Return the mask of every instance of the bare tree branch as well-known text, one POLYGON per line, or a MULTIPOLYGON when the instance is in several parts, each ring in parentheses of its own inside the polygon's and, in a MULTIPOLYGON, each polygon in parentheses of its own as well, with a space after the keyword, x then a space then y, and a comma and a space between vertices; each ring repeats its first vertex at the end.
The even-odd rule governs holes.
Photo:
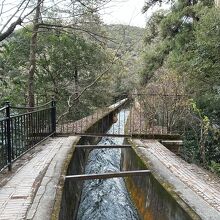
MULTIPOLYGON (((28 0, 28 4, 27 3, 24 9, 23 9, 21 14, 16 21, 11 24, 7 29, 5 32, 1 33, 0 34, 0 42, 2 41, 12 34, 17 26, 22 24, 23 20, 35 11, 35 10, 44 0, 39 1, 37 5, 30 11, 22 17, 21 15, 23 14, 26 9, 27 8, 30 1, 31 0, 28 0)), ((3 31, 7 25, 11 20, 18 12, 20 10, 17 10, 16 13, 13 14, 9 20, 9 22, 6 22, 7 24, 6 23, 2 29, 3 31)), ((27 0, 22 0, 24 1, 20 4, 24 4, 24 2, 27 0)), ((18 7, 20 8, 21 5, 18 7)))
POLYGON ((0 15, 1 16, 3 12, 3 8, 4 6, 5 0, 3 0, 1 4, 0 15))
MULTIPOLYGON (((124 41, 124 39, 123 39, 120 44, 115 53, 114 56, 113 60, 111 61, 108 68, 98 76, 97 76, 95 80, 84 88, 77 97, 72 100, 72 102, 77 101, 87 90, 93 86, 106 74, 107 74, 114 64, 120 59, 117 55, 124 41)), ((57 123, 66 115, 68 114, 73 106, 73 104, 71 104, 71 100, 75 94, 76 93, 74 93, 70 95, 67 102, 68 106, 68 110, 59 116, 57 120, 57 123)))
POLYGON ((76 2, 78 2, 84 7, 89 10, 89 12, 93 13, 93 12, 97 10, 89 7, 80 0, 76 0, 76 2))
POLYGON ((41 23, 38 25, 42 28, 62 28, 60 29, 62 32, 62 29, 71 29, 80 31, 84 32, 97 39, 96 37, 98 37, 106 39, 111 41, 115 43, 117 43, 112 39, 107 37, 91 31, 77 25, 75 26, 71 25, 67 25, 53 24, 45 23, 41 23))
POLYGON ((11 15, 11 16, 6 23, 5 23, 0 31, 1 34, 5 28, 15 16, 20 10, 22 6, 25 2, 27 0, 23 0, 17 9, 14 13, 14 14, 11 15))
MULTIPOLYGON (((72 100, 72 102, 77 101, 87 90, 93 86, 107 73, 108 73, 112 66, 118 59, 114 59, 111 63, 109 67, 96 78, 92 83, 85 87, 77 97, 72 100)), ((73 104, 71 104, 71 100, 72 98, 75 94, 74 92, 73 94, 69 96, 67 103, 68 103, 68 110, 58 117, 57 122, 57 124, 60 120, 62 118, 69 113, 73 106, 73 104)))
POLYGON ((9 27, 4 33, 0 34, 0 42, 7 38, 7 37, 13 33, 17 25, 21 25, 22 21, 23 20, 19 17, 16 21, 12 23, 9 27))

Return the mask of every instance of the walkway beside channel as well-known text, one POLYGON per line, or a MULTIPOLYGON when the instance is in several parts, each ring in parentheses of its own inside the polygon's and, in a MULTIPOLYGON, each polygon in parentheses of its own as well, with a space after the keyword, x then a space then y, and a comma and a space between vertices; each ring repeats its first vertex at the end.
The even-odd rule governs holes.
POLYGON ((61 132, 61 136, 49 138, 26 153, 18 159, 12 165, 12 171, 10 172, 6 169, 0 173, 0 220, 37 219, 41 220, 50 219, 54 206, 57 189, 60 179, 62 179, 62 168, 69 164, 69 159, 72 157, 74 149, 73 145, 80 139, 80 136, 75 136, 73 132, 78 132, 83 133, 97 122, 103 123, 102 118, 107 116, 116 110, 128 100, 124 99, 111 106, 104 109, 99 109, 93 114, 74 122, 69 122, 65 124, 57 126, 57 133, 61 132))
POLYGON ((33 219, 45 219, 45 215, 49 217, 52 213, 44 213, 53 208, 56 191, 63 163, 68 154, 71 149, 73 144, 77 137, 71 136, 73 137, 63 137, 51 138, 38 146, 25 155, 14 164, 13 173, 2 175, 1 179, 0 198, 0 220, 33 219))
POLYGON ((220 179, 214 175, 193 164, 189 164, 173 153, 156 140, 141 140, 135 139, 131 141, 137 146, 133 148, 136 152, 146 164, 148 168, 152 171, 153 175, 165 186, 169 186, 168 189, 174 192, 178 196, 182 199, 203 219, 215 220, 220 219, 220 179))

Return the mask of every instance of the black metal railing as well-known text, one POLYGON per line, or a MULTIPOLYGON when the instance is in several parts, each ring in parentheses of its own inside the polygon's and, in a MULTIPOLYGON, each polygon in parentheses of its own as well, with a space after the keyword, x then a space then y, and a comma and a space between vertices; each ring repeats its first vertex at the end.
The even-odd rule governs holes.
POLYGON ((17 107, 11 106, 8 101, 5 106, 0 109, 1 116, 0 123, 0 170, 1 170, 7 167, 11 170, 13 162, 29 150, 42 141, 56 132, 56 104, 54 100, 53 100, 43 105, 31 108, 27 107, 17 107), (21 113, 18 111, 24 111, 21 113))
POLYGON ((3 167, 7 166, 8 162, 8 157, 7 159, 8 151, 7 153, 8 149, 7 147, 8 143, 8 139, 10 145, 10 137, 8 138, 7 135, 7 125, 8 121, 6 117, 7 117, 6 114, 6 106, 2 108, 1 107, 0 111, 5 117, 0 120, 0 126, 1 128, 0 133, 1 131, 0 153, 1 160, 0 161, 0 169, 5 168, 3 167))

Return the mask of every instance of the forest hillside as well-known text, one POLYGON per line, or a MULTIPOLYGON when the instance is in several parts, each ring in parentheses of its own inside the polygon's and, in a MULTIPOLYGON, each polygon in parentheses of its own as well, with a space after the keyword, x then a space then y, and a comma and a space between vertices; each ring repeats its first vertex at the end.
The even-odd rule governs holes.
POLYGON ((74 1, 68 0, 61 4, 57 1, 49 1, 43 4, 44 0, 28 1, 24 0, 15 2, 11 9, 17 9, 11 14, 6 0, 2 2, 0 17, 1 24, 0 35, 0 103, 2 107, 8 99, 12 105, 33 107, 50 101, 53 96, 57 101, 58 116, 66 112, 69 120, 76 120, 90 114, 98 108, 110 105, 125 94, 130 95, 135 92, 142 94, 137 100, 143 104, 144 121, 150 125, 154 122, 156 127, 165 127, 166 133, 178 133, 182 135, 184 145, 180 153, 183 158, 189 162, 195 163, 220 174, 220 76, 220 11, 213 0, 189 1, 182 0, 172 1, 145 1, 143 8, 143 14, 153 7, 162 3, 170 3, 170 9, 166 11, 162 8, 154 13, 148 20, 145 29, 123 25, 105 25, 101 19, 100 11, 109 0, 88 0, 74 1))

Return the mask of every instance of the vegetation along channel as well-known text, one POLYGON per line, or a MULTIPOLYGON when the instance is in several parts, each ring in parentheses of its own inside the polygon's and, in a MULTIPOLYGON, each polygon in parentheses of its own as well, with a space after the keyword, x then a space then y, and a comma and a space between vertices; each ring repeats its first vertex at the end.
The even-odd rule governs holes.
MULTIPOLYGON (((171 220, 186 220, 195 219, 185 203, 181 206, 181 202, 175 199, 172 194, 168 192, 165 186, 150 173, 148 174, 126 177, 109 178, 105 179, 101 178, 80 181, 80 180, 67 179, 65 182, 59 220, 65 219, 90 220, 95 219, 99 220, 106 219, 113 220, 122 219, 171 220)), ((75 173, 95 174, 112 173, 117 173, 121 171, 147 170, 148 168, 131 147, 115 148, 107 147, 110 146, 130 146, 125 144, 127 142, 125 137, 107 136, 100 139, 97 145, 89 145, 95 148, 91 150, 83 150, 79 148, 75 151, 69 166, 67 175, 75 173)), ((123 135, 129 123, 129 118, 132 113, 128 110, 122 109, 117 115, 117 121, 115 120, 116 114, 113 114, 114 122, 112 125, 108 123, 109 116, 105 117, 107 124, 112 126, 107 130, 107 135, 123 135)), ((95 141, 87 138, 82 138, 78 144, 84 144, 77 146, 82 146, 95 141)))
POLYGON ((73 220, 128 220, 132 219, 151 220, 220 220, 220 0, 0 0, 0 219, 19 220, 73 220))

